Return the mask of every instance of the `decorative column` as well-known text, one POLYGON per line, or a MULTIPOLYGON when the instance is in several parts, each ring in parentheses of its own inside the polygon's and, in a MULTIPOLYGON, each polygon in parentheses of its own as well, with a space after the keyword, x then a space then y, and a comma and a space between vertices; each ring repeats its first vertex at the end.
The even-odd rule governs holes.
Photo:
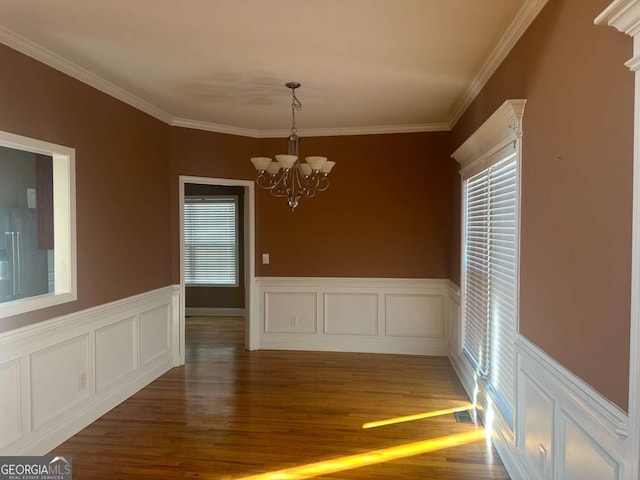
POLYGON ((624 64, 635 73, 634 115, 633 187, 632 254, 630 354, 629 401, 629 426, 631 446, 629 462, 629 478, 634 479, 640 478, 640 373, 640 0, 615 0, 595 19, 595 23, 612 26, 621 32, 633 37, 633 57, 624 64))

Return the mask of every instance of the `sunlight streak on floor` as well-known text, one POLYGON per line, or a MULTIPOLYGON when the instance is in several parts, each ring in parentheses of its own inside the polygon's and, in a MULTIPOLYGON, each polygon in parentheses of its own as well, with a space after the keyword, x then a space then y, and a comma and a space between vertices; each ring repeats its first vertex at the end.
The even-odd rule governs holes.
POLYGON ((450 414, 457 412, 470 410, 474 408, 472 404, 469 404, 458 407, 446 409, 400 417, 392 418, 384 420, 366 423, 361 426, 364 429, 374 428, 393 424, 412 421, 450 414))
POLYGON ((422 441, 405 444, 394 447, 375 450, 361 454, 341 457, 335 459, 308 464, 246 477, 238 480, 301 480, 355 468, 363 467, 375 464, 458 446, 485 439, 485 432, 481 428, 465 433, 455 434, 422 441))

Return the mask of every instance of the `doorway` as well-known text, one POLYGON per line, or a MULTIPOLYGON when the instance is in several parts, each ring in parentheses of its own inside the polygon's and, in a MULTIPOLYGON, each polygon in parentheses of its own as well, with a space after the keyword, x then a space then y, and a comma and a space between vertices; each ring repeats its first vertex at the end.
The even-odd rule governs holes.
POLYGON ((180 316, 180 352, 182 364, 185 359, 185 344, 186 292, 185 263, 185 205, 187 197, 185 193, 188 188, 194 191, 205 190, 209 187, 221 187, 234 187, 242 189, 242 211, 239 217, 242 217, 242 229, 242 251, 237 253, 244 259, 240 262, 242 270, 238 276, 244 289, 244 314, 245 320, 244 345, 246 350, 256 350, 258 342, 258 316, 255 287, 255 206, 254 181, 201 177, 179 176, 179 214, 180 236, 180 287, 181 293, 180 316))

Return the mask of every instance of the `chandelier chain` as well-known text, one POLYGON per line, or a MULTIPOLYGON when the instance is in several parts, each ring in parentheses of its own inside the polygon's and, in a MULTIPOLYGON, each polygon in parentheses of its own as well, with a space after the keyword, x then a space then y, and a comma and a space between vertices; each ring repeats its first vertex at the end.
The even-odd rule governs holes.
POLYGON ((292 116, 292 126, 290 131, 292 135, 295 135, 297 131, 296 124, 295 111, 301 111, 302 107, 302 104, 296 96, 294 87, 290 87, 292 91, 292 104, 291 108, 292 116))

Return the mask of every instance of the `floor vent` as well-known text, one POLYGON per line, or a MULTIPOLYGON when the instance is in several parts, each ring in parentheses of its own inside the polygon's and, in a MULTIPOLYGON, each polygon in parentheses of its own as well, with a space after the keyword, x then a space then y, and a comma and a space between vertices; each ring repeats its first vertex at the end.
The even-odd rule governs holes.
POLYGON ((454 412, 454 416, 457 423, 460 423, 475 424, 474 417, 476 416, 469 410, 463 410, 465 411, 454 412))

